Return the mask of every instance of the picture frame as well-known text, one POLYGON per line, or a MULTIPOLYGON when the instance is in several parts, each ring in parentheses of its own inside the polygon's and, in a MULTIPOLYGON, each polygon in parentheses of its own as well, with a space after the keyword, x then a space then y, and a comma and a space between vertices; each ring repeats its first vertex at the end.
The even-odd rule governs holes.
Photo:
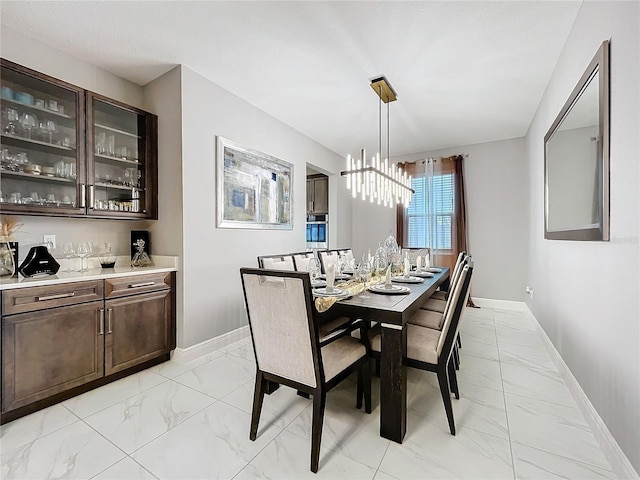
POLYGON ((217 136, 216 160, 217 216, 217 228, 269 229, 288 230, 293 229, 292 214, 293 164, 264 153, 243 146, 221 136, 217 136))

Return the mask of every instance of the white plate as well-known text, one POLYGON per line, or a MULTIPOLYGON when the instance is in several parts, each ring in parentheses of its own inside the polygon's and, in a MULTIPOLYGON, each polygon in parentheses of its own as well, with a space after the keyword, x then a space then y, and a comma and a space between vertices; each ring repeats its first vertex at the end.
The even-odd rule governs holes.
POLYGON ((405 283, 420 283, 424 282, 424 279, 416 276, 411 276, 407 277, 401 276, 395 276, 391 277, 392 282, 405 283))
POLYGON ((434 274, 430 272, 421 270, 420 272, 416 271, 412 271, 412 275, 423 278, 430 278, 434 277, 434 274))
POLYGON ((427 272, 437 273, 441 273, 443 269, 435 267, 431 267, 425 270, 429 271, 427 272))
POLYGON ((326 287, 326 281, 322 280, 317 280, 315 281, 311 281, 311 284, 312 288, 326 287))
POLYGON ((333 292, 329 293, 326 291, 326 287, 319 288, 313 289, 313 295, 320 297, 347 297, 351 295, 345 290, 337 288, 333 288, 333 292))
POLYGON ((378 285, 373 285, 368 288, 371 291, 375 293, 388 294, 392 295, 395 294, 405 294, 410 293, 411 290, 408 287, 400 285, 391 285, 391 288, 386 288, 386 284, 376 284, 378 285))

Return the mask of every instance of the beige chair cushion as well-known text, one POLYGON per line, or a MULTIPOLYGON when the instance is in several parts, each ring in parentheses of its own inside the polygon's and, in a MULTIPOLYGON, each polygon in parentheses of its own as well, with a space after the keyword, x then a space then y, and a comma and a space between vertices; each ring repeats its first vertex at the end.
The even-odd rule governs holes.
POLYGON ((293 256, 295 267, 297 271, 308 271, 308 268, 310 260, 313 259, 313 252, 308 254, 296 254, 293 256))
POLYGON ((348 317, 339 317, 326 321, 319 325, 319 333, 320 341, 329 334, 333 332, 350 324, 352 320, 348 317))
POLYGON ((436 330, 441 330, 444 319, 444 315, 441 313, 428 310, 419 310, 413 317, 408 320, 408 323, 419 326, 436 330))
MULTIPOLYGON (((411 359, 433 364, 437 364, 438 355, 437 351, 438 341, 442 332, 432 329, 410 324, 406 324, 407 330, 407 357, 411 359)), ((379 325, 368 331, 372 350, 379 352, 381 351, 381 333, 379 325)))
POLYGON ((340 338, 321 348, 322 359, 325 377, 325 381, 329 381, 361 358, 366 355, 366 349, 360 341, 354 338, 345 336, 340 338))
POLYGON ((422 309, 429 310, 441 313, 444 313, 447 302, 446 300, 441 300, 433 298, 428 298, 430 299, 426 300, 420 308, 422 309))
POLYGON ((447 292, 445 291, 437 291, 429 298, 437 300, 442 300, 446 301, 447 299, 447 292))
POLYGON ((293 271, 295 270, 293 262, 293 258, 289 256, 285 256, 281 258, 266 257, 262 259, 263 267, 265 269, 278 270, 293 271))

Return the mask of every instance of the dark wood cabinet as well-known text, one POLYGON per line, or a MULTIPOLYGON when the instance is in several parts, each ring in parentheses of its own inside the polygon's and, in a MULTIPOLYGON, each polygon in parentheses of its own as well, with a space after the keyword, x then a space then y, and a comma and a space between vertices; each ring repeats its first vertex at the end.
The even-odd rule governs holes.
POLYGON ((307 177, 307 215, 324 214, 328 214, 328 177, 324 175, 319 175, 317 176, 311 176, 307 177))
POLYGON ((102 377, 104 373, 103 348, 104 337, 101 330, 103 310, 103 302, 99 301, 59 308, 7 316, 2 319, 2 412, 7 412, 43 399, 102 377))
POLYGON ((2 155, 0 166, 0 178, 3 185, 0 204, 3 211, 29 215, 65 216, 111 218, 157 219, 157 116, 117 101, 88 91, 6 60, 1 59, 2 93, 1 97, 2 115, 1 121, 2 155))
POLYGON ((2 292, 1 366, 2 400, 0 422, 1 424, 152 365, 169 359, 170 351, 174 349, 176 340, 175 309, 175 272, 157 272, 148 274, 46 286, 11 289, 2 292))

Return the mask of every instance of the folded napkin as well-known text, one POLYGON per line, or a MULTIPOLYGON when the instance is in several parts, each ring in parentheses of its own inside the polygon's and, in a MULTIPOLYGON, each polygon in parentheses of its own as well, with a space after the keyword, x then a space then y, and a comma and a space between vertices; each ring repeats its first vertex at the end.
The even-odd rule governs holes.
POLYGON ((428 269, 430 266, 430 254, 426 254, 425 257, 424 269, 428 269))
POLYGON ((391 277, 391 265, 389 265, 386 271, 385 284, 385 289, 390 289, 392 288, 391 277))
POLYGON ((422 258, 419 254, 416 259, 416 270, 419 272, 421 270, 422 266, 422 258))
POLYGON ((410 263, 409 259, 405 257, 404 262, 404 277, 407 278, 410 276, 410 263))
POLYGON ((332 264, 327 266, 326 273, 326 291, 327 293, 331 293, 333 292, 335 276, 335 266, 336 265, 332 264))

